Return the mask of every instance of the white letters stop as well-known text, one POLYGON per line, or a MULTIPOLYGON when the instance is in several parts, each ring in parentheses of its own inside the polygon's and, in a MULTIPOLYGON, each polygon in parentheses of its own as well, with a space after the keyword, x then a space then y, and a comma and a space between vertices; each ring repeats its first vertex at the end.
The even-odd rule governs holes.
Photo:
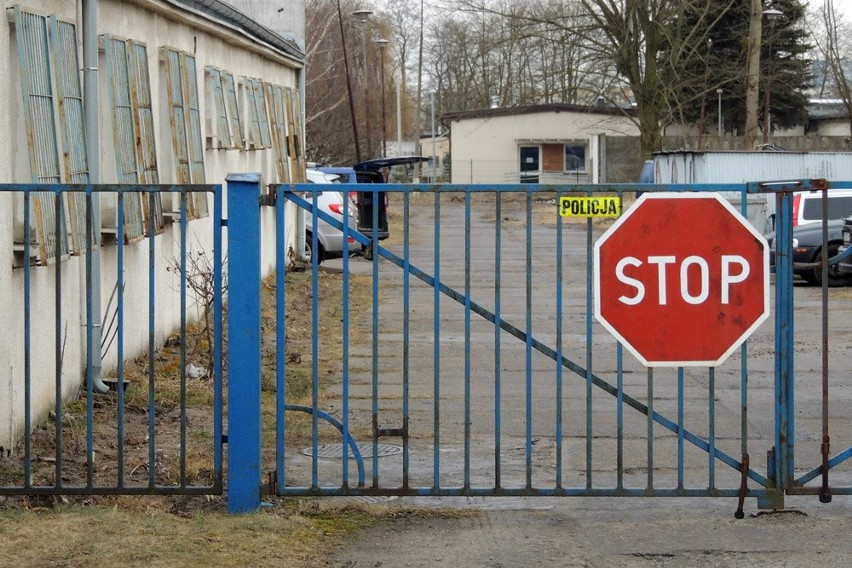
MULTIPOLYGON (((685 302, 695 305, 704 303, 709 298, 710 280, 710 267, 706 259, 693 255, 680 260, 678 283, 681 297, 685 302), (689 290, 697 290, 697 294, 692 294, 689 290)), ((729 304, 731 286, 744 281, 750 275, 750 266, 747 260, 739 255, 722 255, 720 260, 721 284, 721 304, 729 304)), ((642 267, 643 261, 635 257, 625 257, 618 262, 615 269, 617 280, 635 289, 635 293, 631 296, 621 295, 618 300, 627 305, 636 305, 642 302, 645 296, 645 283, 626 274, 625 270, 629 267, 642 267)), ((651 265, 656 265, 656 273, 658 288, 657 305, 667 305, 668 289, 667 266, 677 264, 678 260, 676 256, 648 256, 646 262, 651 265)))

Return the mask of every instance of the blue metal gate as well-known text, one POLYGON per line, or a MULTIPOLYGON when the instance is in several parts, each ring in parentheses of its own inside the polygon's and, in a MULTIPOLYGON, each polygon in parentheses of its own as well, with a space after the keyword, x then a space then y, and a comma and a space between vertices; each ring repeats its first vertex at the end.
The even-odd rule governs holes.
POLYGON ((326 324, 318 316, 320 267, 312 261, 311 401, 287 401, 284 388, 291 368, 302 363, 286 361, 286 278, 277 278, 276 418, 274 431, 261 437, 259 255, 254 244, 259 233, 258 178, 249 176, 229 184, 229 246, 247 253, 230 256, 229 379, 229 507, 231 511, 253 510, 263 492, 281 495, 564 496, 738 496, 741 516, 744 497, 756 497, 761 507, 782 507, 785 494, 819 494, 822 501, 852 493, 850 472, 842 467, 851 454, 848 422, 839 414, 834 430, 841 452, 829 454, 829 388, 843 389, 830 381, 826 330, 822 393, 794 405, 794 319, 813 316, 812 308, 795 313, 794 295, 811 294, 809 289, 793 289, 790 191, 823 187, 811 181, 771 184, 690 186, 394 185, 371 186, 374 218, 384 191, 390 196, 392 218, 389 241, 354 232, 314 206, 316 193, 326 190, 363 191, 365 186, 278 186, 259 202, 276 206, 278 275, 286 273, 285 233, 297 227, 288 204, 309 212, 309 228, 324 220, 372 251, 373 262, 342 258, 340 372, 332 377, 319 376, 316 360, 326 324), (637 191, 720 191, 738 196, 745 215, 749 196, 776 192, 779 220, 774 329, 765 324, 726 364, 711 368, 648 369, 639 365, 593 320, 592 248, 605 225, 592 219, 570 224, 558 216, 558 196, 611 194, 625 202, 637 191), (372 300, 368 313, 351 317, 348 293, 359 270, 370 283, 372 300), (292 435, 287 424, 306 412, 311 418, 310 435, 292 435), (793 422, 797 407, 808 419, 800 430, 793 422), (368 330, 353 338, 352 329, 368 330))
POLYGON ((4 258, 13 259, 0 276, 7 305, 3 323, 10 332, 0 353, 3 364, 3 417, 8 417, 13 443, 0 442, 0 495, 217 494, 223 491, 222 254, 222 187, 218 185, 133 185, 4 184, 0 186, 0 205, 7 217, 4 258), (189 350, 190 326, 200 319, 206 326, 202 356, 189 350), (99 216, 108 212, 112 217, 109 222, 99 216), (208 198, 212 198, 212 217, 208 209, 208 198))

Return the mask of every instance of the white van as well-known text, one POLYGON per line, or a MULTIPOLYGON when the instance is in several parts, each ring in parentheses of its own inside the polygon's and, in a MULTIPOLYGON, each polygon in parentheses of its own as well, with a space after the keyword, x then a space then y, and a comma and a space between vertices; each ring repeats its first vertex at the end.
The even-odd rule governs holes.
MULTIPOLYGON (((793 227, 822 221, 822 191, 802 191, 794 193, 793 202, 793 227)), ((852 215, 852 190, 835 189, 828 191, 828 200, 827 207, 828 219, 843 219, 852 215)))

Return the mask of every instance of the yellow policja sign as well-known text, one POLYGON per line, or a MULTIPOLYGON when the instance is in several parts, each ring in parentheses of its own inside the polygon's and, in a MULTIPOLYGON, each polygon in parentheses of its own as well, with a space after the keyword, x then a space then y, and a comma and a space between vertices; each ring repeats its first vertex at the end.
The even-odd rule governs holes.
POLYGON ((560 197, 559 208, 560 215, 564 217, 581 217, 585 218, 596 217, 617 218, 621 213, 621 203, 619 197, 607 197, 603 196, 595 197, 570 197, 564 196, 560 197))

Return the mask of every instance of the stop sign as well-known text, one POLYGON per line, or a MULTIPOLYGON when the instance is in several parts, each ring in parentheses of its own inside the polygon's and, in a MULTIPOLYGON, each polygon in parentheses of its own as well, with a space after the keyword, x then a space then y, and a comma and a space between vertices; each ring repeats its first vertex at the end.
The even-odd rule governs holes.
POLYGON ((766 240, 719 194, 645 194, 602 235, 594 247, 595 316, 646 366, 718 366, 769 316, 769 252, 766 240))

